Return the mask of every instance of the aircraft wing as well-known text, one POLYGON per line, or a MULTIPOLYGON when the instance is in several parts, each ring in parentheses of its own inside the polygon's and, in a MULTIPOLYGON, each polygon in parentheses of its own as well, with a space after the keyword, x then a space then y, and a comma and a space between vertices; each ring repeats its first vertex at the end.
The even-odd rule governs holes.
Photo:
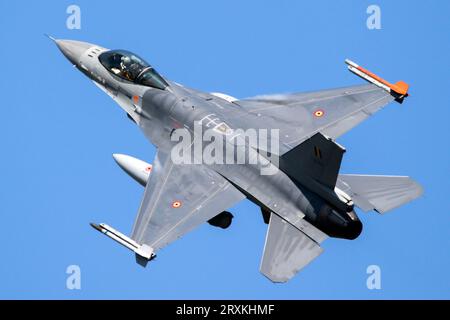
POLYGON ((384 90, 374 85, 359 86, 308 93, 258 97, 236 102, 249 111, 250 115, 257 115, 259 123, 271 129, 279 129, 281 142, 285 148, 283 154, 309 138, 319 132, 331 138, 335 139, 345 133, 394 100, 392 96, 384 90))
POLYGON ((176 165, 172 161, 169 153, 159 150, 153 165, 152 175, 146 186, 143 199, 134 225, 131 238, 139 244, 149 246, 154 252, 179 238, 199 225, 206 222, 235 204, 245 198, 243 194, 218 174, 202 165, 176 165))
POLYGON ((234 102, 248 111, 246 122, 258 123, 257 127, 280 130, 280 156, 319 132, 331 138, 335 139, 351 129, 394 100, 401 102, 407 95, 408 86, 402 82, 393 85, 362 68, 358 66, 362 71, 353 67, 354 63, 348 60, 350 70, 371 83, 371 84, 306 93, 267 95, 241 100, 234 102))

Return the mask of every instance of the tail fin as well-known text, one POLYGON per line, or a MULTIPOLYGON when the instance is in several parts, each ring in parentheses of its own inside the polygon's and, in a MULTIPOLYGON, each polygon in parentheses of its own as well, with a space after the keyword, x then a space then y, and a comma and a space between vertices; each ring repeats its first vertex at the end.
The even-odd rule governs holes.
POLYGON ((359 175, 347 175, 341 174, 338 178, 337 187, 350 195, 354 201, 355 205, 366 211, 374 210, 380 213, 384 213, 409 202, 420 196, 423 192, 423 188, 417 183, 410 178, 405 176, 381 176, 359 175))
POLYGON ((280 162, 280 169, 301 183, 307 178, 311 178, 329 188, 334 189, 338 175, 342 159, 345 149, 320 133, 318 133, 313 136, 288 152, 281 157, 280 162))
POLYGON ((334 191, 336 184, 341 163, 345 149, 330 139, 319 133, 313 136, 280 157, 279 168, 289 176, 306 188, 315 193, 340 210, 348 211, 353 209, 348 204, 341 201, 334 191))

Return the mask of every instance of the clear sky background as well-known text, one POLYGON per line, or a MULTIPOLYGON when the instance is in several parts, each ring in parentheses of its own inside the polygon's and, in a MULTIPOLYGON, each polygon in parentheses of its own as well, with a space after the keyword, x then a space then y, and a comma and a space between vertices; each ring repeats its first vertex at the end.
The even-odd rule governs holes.
POLYGON ((382 30, 369 30, 366 25, 368 1, 75 1, 0 1, 0 88, 1 92, 0 159, 1 184, 0 189, 0 298, 75 299, 85 298, 192 299, 236 298, 269 299, 351 298, 355 299, 450 298, 450 207, 449 203, 450 33, 450 1, 375 1, 381 8, 382 30), (92 229, 88 222, 105 222, 126 233, 130 232, 144 190, 118 168, 111 157, 112 153, 126 153, 151 162, 156 151, 114 102, 70 65, 44 33, 57 37, 97 43, 105 47, 129 49, 142 56, 170 79, 204 91, 224 92, 240 98, 266 93, 295 92, 361 84, 362 80, 347 71, 343 59, 349 58, 392 81, 404 80, 411 84, 411 95, 403 105, 394 103, 338 140, 348 149, 341 168, 344 173, 411 175, 425 187, 425 194, 422 198, 385 215, 358 212, 364 224, 363 234, 355 241, 329 239, 323 245, 325 252, 287 284, 273 285, 258 271, 266 230, 258 207, 246 200, 230 210, 235 214, 234 224, 226 231, 204 225, 166 248, 144 269, 135 263, 133 254, 92 229), (82 15, 81 30, 68 30, 66 8, 73 3, 80 6, 82 15), (66 269, 70 264, 81 267, 81 290, 68 290, 66 269), (366 268, 374 264, 381 268, 381 290, 368 290, 366 268))

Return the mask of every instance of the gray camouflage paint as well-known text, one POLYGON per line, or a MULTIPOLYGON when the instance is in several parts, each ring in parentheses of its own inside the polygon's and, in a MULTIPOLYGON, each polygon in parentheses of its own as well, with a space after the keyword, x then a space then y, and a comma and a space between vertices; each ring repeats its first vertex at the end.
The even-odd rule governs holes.
MULTIPOLYGON (((185 87, 166 79, 170 87, 163 90, 140 85, 127 81, 112 74, 100 63, 98 56, 109 50, 89 43, 67 40, 55 40, 56 44, 69 61, 116 101, 158 150, 153 166, 152 176, 147 183, 143 199, 133 227, 131 238, 141 244, 146 244, 156 251, 219 214, 246 197, 271 214, 261 271, 274 282, 288 281, 295 273, 321 253, 320 243, 329 236, 351 239, 357 238, 362 229, 362 225, 353 209, 353 205, 343 203, 335 193, 334 184, 355 198, 355 203, 366 210, 374 209, 383 212, 416 198, 421 192, 420 187, 407 177, 374 178, 369 176, 350 177, 338 174, 341 156, 332 156, 345 150, 329 139, 335 139, 395 99, 389 93, 372 84, 324 91, 296 94, 262 96, 244 100, 230 102, 214 95, 185 87), (223 135, 223 143, 244 149, 247 157, 258 159, 256 164, 224 165, 177 165, 172 162, 170 153, 175 144, 170 138, 175 129, 183 127, 194 132, 194 123, 212 114, 233 129, 279 129, 280 149, 281 170, 272 175, 261 175, 261 167, 274 165, 264 157, 264 152, 244 141, 231 141, 230 136, 223 135), (308 170, 315 160, 308 155, 312 144, 317 144, 330 155, 330 163, 321 164, 316 171, 322 178, 315 176, 308 177, 308 170), (394 188, 399 197, 389 197, 390 187, 394 188), (296 167, 296 158, 306 167, 299 171, 296 167), (363 187, 367 181, 371 182, 369 191, 363 187), (328 186, 322 181, 332 181, 328 186)), ((201 123, 206 130, 206 122, 201 123)))

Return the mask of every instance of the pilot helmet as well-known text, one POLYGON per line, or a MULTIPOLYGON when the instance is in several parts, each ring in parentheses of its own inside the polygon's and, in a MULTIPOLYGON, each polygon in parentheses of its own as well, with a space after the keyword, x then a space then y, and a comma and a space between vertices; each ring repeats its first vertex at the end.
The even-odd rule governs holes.
POLYGON ((121 60, 122 62, 125 66, 129 66, 131 63, 131 58, 127 56, 122 56, 121 60))

